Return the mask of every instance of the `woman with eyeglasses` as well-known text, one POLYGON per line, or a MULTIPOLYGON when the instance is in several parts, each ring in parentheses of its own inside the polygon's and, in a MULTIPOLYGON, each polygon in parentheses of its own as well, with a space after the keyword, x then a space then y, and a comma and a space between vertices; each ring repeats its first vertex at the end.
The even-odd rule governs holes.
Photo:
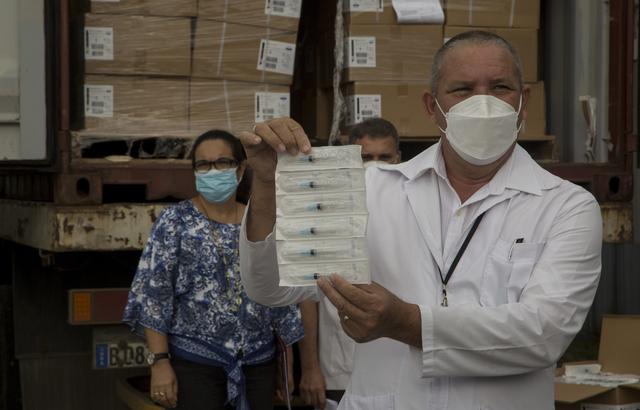
MULTIPOLYGON (((192 147, 192 162, 198 194, 195 198, 178 203, 165 209, 155 222, 132 283, 124 318, 134 331, 145 336, 150 352, 147 359, 151 369, 150 393, 152 400, 164 407, 194 410, 232 409, 251 410, 272 409, 277 376, 276 352, 278 340, 288 346, 304 336, 297 307, 269 308, 249 300, 240 281, 238 246, 240 226, 246 205, 236 199, 238 186, 246 170, 246 155, 238 139, 225 131, 209 131, 198 137, 192 147)), ((278 395, 285 398, 281 390, 278 395)))

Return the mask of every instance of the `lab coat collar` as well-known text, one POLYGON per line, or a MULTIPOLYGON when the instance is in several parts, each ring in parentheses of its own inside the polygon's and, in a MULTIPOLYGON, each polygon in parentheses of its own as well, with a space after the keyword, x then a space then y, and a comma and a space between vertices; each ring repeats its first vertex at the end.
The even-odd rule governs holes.
MULTIPOLYGON (((510 158, 491 181, 489 187, 491 194, 499 195, 506 189, 514 190, 540 196, 543 190, 551 189, 559 185, 561 180, 540 167, 520 145, 517 144, 510 158)), ((403 174, 408 180, 413 181, 430 170, 434 170, 440 177, 446 178, 446 173, 440 147, 440 141, 411 160, 394 166, 386 166, 382 168, 390 171, 394 170, 403 174)))

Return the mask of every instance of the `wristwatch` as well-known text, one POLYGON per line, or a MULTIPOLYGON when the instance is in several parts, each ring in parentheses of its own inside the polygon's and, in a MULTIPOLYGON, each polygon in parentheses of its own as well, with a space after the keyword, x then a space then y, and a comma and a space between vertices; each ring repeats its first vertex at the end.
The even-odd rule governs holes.
POLYGON ((149 366, 153 366, 154 364, 160 360, 165 359, 171 359, 171 357, 170 353, 166 352, 157 353, 149 352, 146 357, 146 361, 149 366))

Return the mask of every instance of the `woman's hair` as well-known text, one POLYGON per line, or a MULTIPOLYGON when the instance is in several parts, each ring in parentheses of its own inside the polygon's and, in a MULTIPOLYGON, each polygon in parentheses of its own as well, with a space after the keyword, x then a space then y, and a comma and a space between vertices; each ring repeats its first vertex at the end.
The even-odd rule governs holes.
MULTIPOLYGON (((238 138, 226 131, 220 130, 210 130, 198 136, 192 145, 189 157, 192 162, 192 166, 195 167, 195 153, 198 147, 204 142, 210 140, 224 140, 232 150, 232 154, 235 160, 242 162, 246 160, 246 154, 242 145, 238 138)), ((238 186, 236 193, 236 201, 247 204, 250 197, 252 177, 252 170, 247 166, 245 169, 244 175, 238 186)))
POLYGON ((198 147, 204 142, 210 140, 222 140, 226 142, 231 149, 234 159, 240 162, 246 160, 246 154, 243 147, 238 138, 226 131, 220 130, 210 130, 197 137, 192 146, 191 151, 189 156, 192 161, 192 166, 195 166, 195 154, 198 147))

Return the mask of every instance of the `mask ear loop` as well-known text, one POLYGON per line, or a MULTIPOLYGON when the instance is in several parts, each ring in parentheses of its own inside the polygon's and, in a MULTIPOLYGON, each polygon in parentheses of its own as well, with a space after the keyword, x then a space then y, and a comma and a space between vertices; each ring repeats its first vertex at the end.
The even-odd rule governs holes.
MULTIPOLYGON (((520 93, 519 104, 517 114, 517 118, 520 115, 522 106, 522 92, 520 93)), ((516 131, 516 135, 518 135, 520 132, 522 128, 524 123, 524 119, 522 120, 521 120, 516 131)))
MULTIPOLYGON (((447 116, 444 112, 439 104, 438 100, 437 100, 434 95, 434 99, 438 108, 442 114, 446 122, 447 116)), ((443 133, 446 134, 446 130, 445 130, 438 126, 439 130, 443 133)), ((448 127, 448 124, 447 125, 448 127)))

